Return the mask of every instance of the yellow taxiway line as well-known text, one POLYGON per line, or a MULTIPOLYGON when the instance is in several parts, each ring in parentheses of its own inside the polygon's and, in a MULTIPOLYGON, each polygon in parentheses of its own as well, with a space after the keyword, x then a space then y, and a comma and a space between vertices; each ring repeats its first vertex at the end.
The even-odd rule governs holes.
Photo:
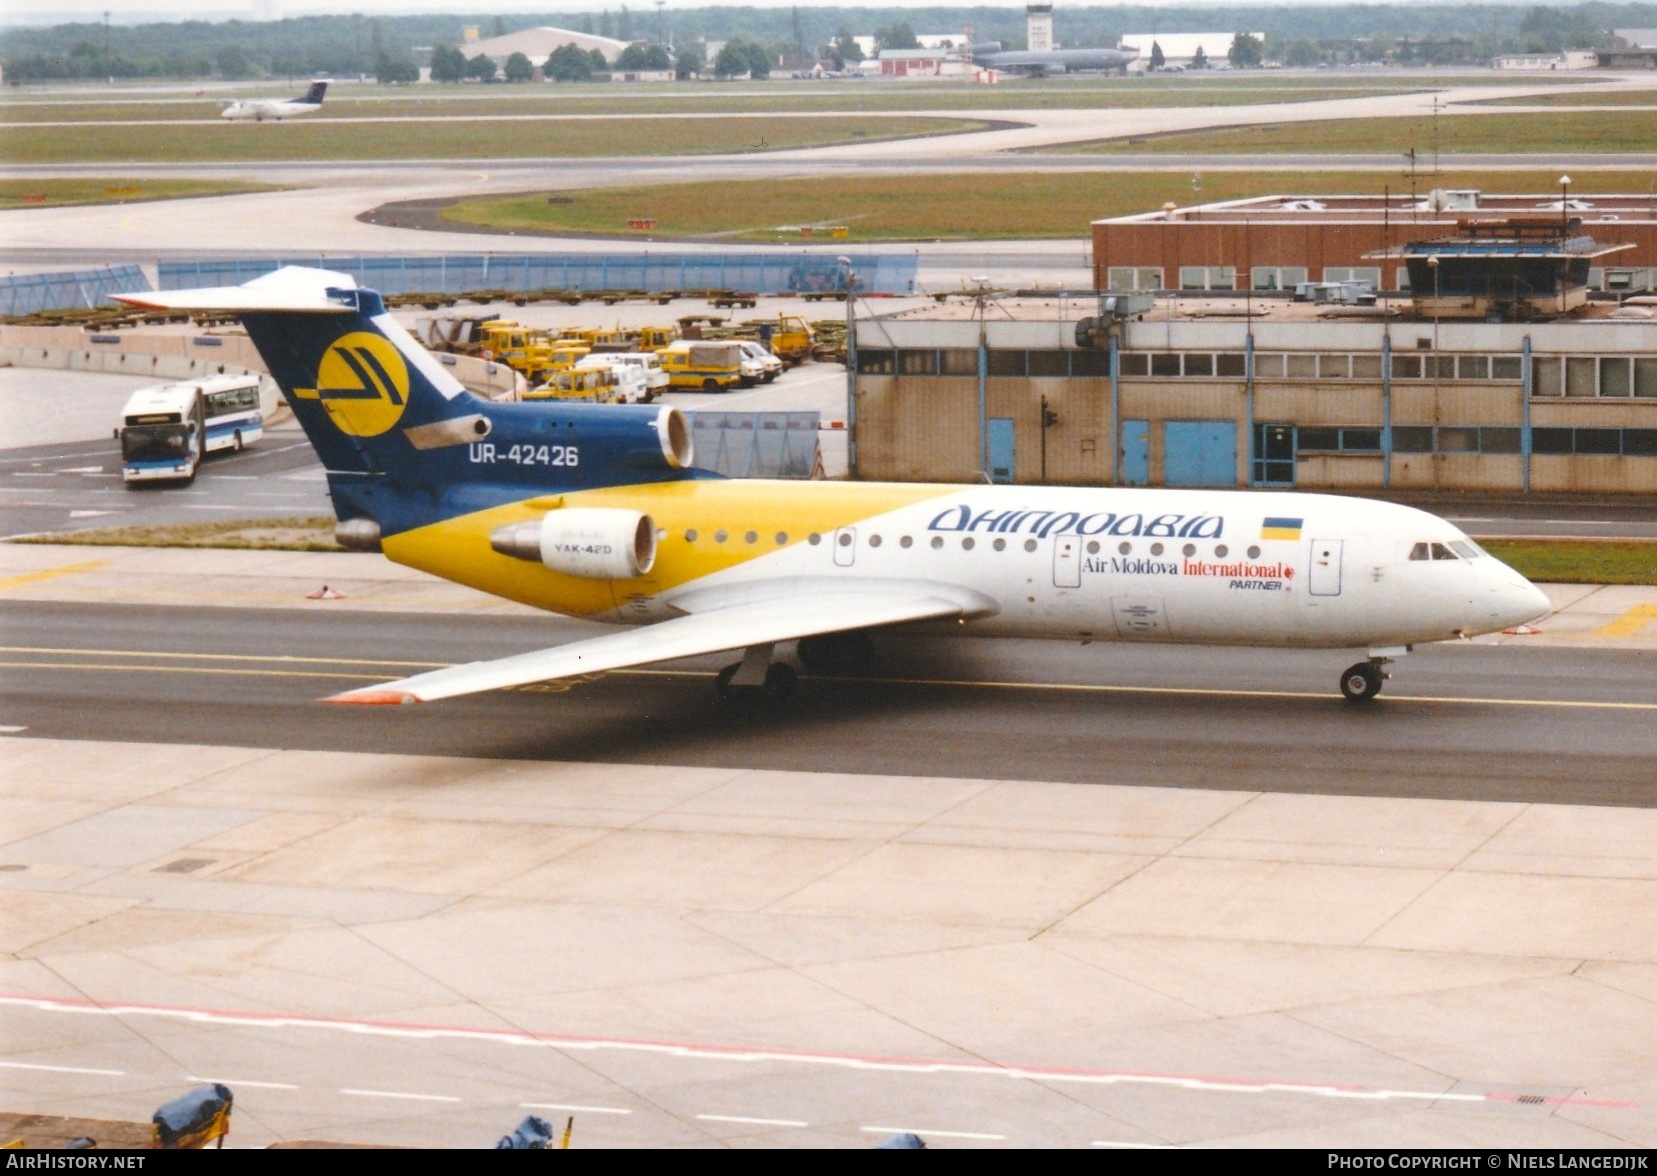
MULTIPOLYGON (((1119 685, 850 676, 825 678, 820 681, 895 686, 1081 694, 1330 701, 1334 696, 1328 692, 1119 685)), ((117 663, 0 661, 0 668, 115 671, 384 681, 387 675, 340 670, 257 669, 250 666, 160 666, 117 663)), ((65 656, 95 656, 129 658, 171 658, 271 664, 287 662, 303 664, 424 669, 446 668, 446 663, 378 661, 365 659, 117 651, 0 647, 0 653, 32 653, 65 656)), ((1657 711, 1657 699, 1649 702, 1416 695, 1394 693, 1379 700, 1388 704, 1408 703, 1646 712, 1657 711)), ((600 680, 609 674, 595 674, 528 684, 512 689, 518 692, 563 692, 573 685, 600 680)), ((707 678, 709 671, 635 668, 607 672, 638 676, 707 678)))

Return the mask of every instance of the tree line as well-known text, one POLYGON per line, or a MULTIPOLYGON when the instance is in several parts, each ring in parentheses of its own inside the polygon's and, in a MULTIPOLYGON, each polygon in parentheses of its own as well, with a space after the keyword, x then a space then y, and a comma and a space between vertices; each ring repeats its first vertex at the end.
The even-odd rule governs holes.
MULTIPOLYGON (((407 72, 418 57, 456 46, 462 29, 476 24, 484 37, 547 25, 637 42, 645 49, 675 47, 676 65, 701 58, 708 41, 739 47, 711 63, 716 72, 765 74, 780 64, 803 69, 820 60, 840 68, 862 57, 853 37, 875 35, 882 46, 902 49, 920 32, 999 41, 1007 48, 1025 48, 1025 15, 1021 4, 1002 8, 937 7, 904 9, 902 21, 893 22, 889 8, 748 8, 729 6, 635 12, 623 4, 593 12, 478 17, 460 14, 310 16, 271 22, 199 21, 110 25, 88 21, 0 30, 0 64, 12 83, 74 78, 291 78, 325 74, 342 77, 407 72)), ((1152 7, 1145 5, 1064 8, 1055 13, 1055 38, 1066 47, 1114 46, 1126 34, 1246 30, 1263 33, 1263 56, 1301 65, 1358 60, 1443 63, 1484 61, 1500 53, 1537 53, 1607 45, 1613 28, 1657 27, 1657 2, 1617 3, 1593 0, 1579 5, 1413 4, 1152 7)), ((572 56, 559 69, 579 71, 572 56)))

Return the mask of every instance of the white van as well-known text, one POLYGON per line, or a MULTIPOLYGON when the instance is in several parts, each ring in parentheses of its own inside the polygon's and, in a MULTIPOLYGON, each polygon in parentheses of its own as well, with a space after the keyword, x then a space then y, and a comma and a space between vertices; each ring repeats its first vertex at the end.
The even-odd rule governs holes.
POLYGON ((759 342, 745 339, 741 344, 744 355, 758 366, 758 380, 765 383, 773 382, 785 368, 784 362, 759 342))
MULTIPOLYGON (((576 364, 577 368, 592 368, 605 366, 637 373, 638 392, 629 402, 649 402, 669 387, 669 376, 662 368, 660 358, 653 352, 628 352, 600 353, 596 352, 584 357, 576 364)), ((624 385, 630 388, 635 381, 624 377, 624 385)))

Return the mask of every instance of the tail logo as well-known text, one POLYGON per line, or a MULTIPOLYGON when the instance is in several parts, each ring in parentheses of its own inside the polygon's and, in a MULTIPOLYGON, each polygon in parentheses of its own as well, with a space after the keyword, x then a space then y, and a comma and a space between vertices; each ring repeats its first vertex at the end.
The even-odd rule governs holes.
POLYGON ((331 345, 319 363, 315 388, 293 390, 300 399, 319 399, 333 424, 342 432, 355 437, 376 437, 395 426, 407 406, 410 383, 406 364, 394 345, 381 335, 362 331, 345 334, 331 345))

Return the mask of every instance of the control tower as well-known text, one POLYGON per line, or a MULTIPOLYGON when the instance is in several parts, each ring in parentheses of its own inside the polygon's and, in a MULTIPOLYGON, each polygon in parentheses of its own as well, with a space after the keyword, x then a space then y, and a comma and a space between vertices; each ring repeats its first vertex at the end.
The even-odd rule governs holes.
POLYGON ((1041 52, 1051 51, 1054 47, 1052 31, 1052 17, 1053 5, 1049 3, 1027 3, 1027 47, 1030 51, 1041 52))

